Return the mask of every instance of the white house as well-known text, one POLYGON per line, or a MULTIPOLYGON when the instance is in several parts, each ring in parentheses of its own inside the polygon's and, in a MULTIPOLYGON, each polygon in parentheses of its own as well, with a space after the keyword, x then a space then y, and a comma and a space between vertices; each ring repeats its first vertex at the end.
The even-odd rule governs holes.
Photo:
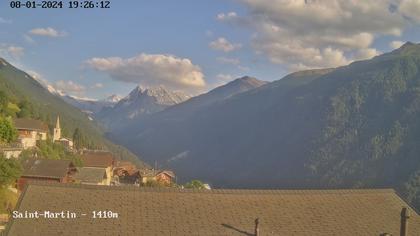
POLYGON ((7 159, 14 158, 18 158, 22 152, 23 150, 23 148, 21 144, 19 143, 14 143, 10 144, 1 144, 0 147, 0 153, 7 159))
POLYGON ((23 118, 18 118, 13 120, 16 128, 18 131, 18 139, 22 146, 24 150, 25 149, 31 148, 36 146, 37 141, 43 140, 47 140, 48 126, 44 123, 38 120, 23 118))

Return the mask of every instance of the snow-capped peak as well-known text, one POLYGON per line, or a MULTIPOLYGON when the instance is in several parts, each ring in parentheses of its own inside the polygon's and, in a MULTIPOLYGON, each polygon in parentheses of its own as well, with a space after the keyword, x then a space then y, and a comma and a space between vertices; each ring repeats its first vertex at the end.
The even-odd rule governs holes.
POLYGON ((157 104, 166 105, 174 105, 182 102, 188 99, 190 97, 189 96, 183 93, 178 91, 174 92, 168 91, 165 87, 161 86, 153 87, 147 87, 147 88, 140 86, 138 86, 130 92, 128 96, 121 100, 125 103, 131 103, 139 99, 149 98, 153 98, 157 104))
POLYGON ((116 103, 120 101, 123 97, 119 95, 113 94, 104 99, 104 101, 112 103, 116 103))
POLYGON ((86 97, 80 97, 72 95, 67 95, 67 96, 79 101, 92 102, 96 102, 99 100, 95 99, 86 97))

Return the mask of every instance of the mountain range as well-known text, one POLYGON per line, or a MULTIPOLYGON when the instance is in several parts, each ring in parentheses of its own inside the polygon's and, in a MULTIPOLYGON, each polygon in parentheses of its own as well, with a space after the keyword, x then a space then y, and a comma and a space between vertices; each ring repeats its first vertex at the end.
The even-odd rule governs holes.
POLYGON ((353 62, 349 65, 333 69, 310 70, 291 74, 281 79, 241 93, 214 100, 206 99, 217 93, 221 88, 156 113, 134 119, 130 124, 113 131, 112 138, 142 156, 151 163, 157 161, 158 165, 175 170, 180 180, 200 179, 219 187, 272 188, 284 188, 391 187, 397 189, 410 203, 420 207, 420 96, 420 44, 407 43, 398 49, 369 60, 353 62))
MULTIPOLYGON (((388 187, 395 188, 409 202, 420 210, 420 122, 420 44, 406 43, 400 48, 368 60, 358 61, 338 68, 309 70, 292 73, 279 80, 268 83, 249 77, 243 77, 198 96, 190 98, 182 94, 169 91, 164 88, 135 88, 129 95, 110 106, 106 106, 95 114, 96 120, 109 129, 108 138, 128 148, 149 163, 157 163, 160 168, 173 169, 177 174, 179 182, 199 179, 218 187, 243 188, 365 188, 388 187)), ((104 135, 100 127, 78 120, 90 118, 73 107, 64 106, 45 89, 39 89, 40 85, 36 81, 20 83, 29 76, 2 60, 0 75, 9 78, 5 87, 13 88, 25 97, 35 98, 41 113, 56 110, 70 118, 75 119, 93 133, 104 135)))
POLYGON ((119 101, 123 98, 117 95, 111 95, 105 99, 97 100, 98 99, 80 98, 75 96, 64 94, 61 95, 61 96, 63 100, 64 100, 71 105, 75 107, 88 114, 92 115, 96 114, 102 110, 102 109, 114 106, 119 101))
POLYGON ((162 86, 150 88, 145 88, 138 86, 127 95, 112 106, 105 106, 95 114, 96 119, 102 123, 106 127, 110 130, 112 130, 122 126, 134 119, 157 112, 161 111, 169 107, 183 102, 189 99, 189 96, 181 92, 175 92, 167 90, 162 86))

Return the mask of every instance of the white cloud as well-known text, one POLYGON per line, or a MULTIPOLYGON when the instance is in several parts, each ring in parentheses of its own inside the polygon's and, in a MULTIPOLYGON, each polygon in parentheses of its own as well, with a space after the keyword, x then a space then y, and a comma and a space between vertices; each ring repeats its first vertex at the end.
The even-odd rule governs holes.
POLYGON ((234 12, 221 13, 216 16, 217 20, 236 27, 243 27, 252 31, 252 46, 258 54, 264 55, 272 62, 284 65, 290 69, 307 68, 335 67, 346 64, 354 60, 370 58, 380 53, 372 45, 376 38, 386 35, 399 37, 408 24, 407 17, 415 18, 420 16, 417 6, 418 0, 390 0, 374 1, 324 0, 237 0, 248 9, 244 16, 234 12))
POLYGON ((25 52, 24 48, 19 46, 4 44, 0 44, 0 55, 7 58, 10 58, 18 60, 19 59, 23 56, 24 56, 25 52))
POLYGON ((399 5, 399 10, 404 16, 409 18, 414 21, 418 23, 420 23, 420 0, 402 0, 400 6, 399 5))
POLYGON ((96 89, 102 88, 105 86, 101 83, 95 83, 95 84, 91 86, 91 88, 96 89))
POLYGON ((228 52, 236 50, 242 47, 242 45, 240 44, 235 44, 230 42, 226 39, 222 37, 220 37, 214 41, 210 42, 209 46, 213 49, 216 50, 225 51, 223 52, 228 52))
POLYGON ((0 17, 0 24, 10 24, 13 22, 11 20, 0 17))
POLYGON ((216 19, 222 21, 226 20, 230 20, 234 19, 238 16, 236 12, 231 12, 227 13, 221 13, 217 15, 216 19))
POLYGON ((225 64, 239 65, 240 64, 240 60, 237 58, 222 57, 218 57, 217 60, 219 62, 225 64))
POLYGON ((10 54, 11 55, 15 58, 19 58, 23 56, 24 54, 24 49, 23 47, 13 46, 9 46, 7 49, 7 50, 10 54))
POLYGON ((366 49, 362 49, 358 50, 353 58, 356 60, 363 60, 370 59, 382 53, 383 52, 381 52, 374 48, 364 48, 366 49))
POLYGON ((401 47, 404 43, 403 41, 392 41, 391 43, 390 41, 389 47, 393 49, 396 49, 401 47))
POLYGON ((62 91, 66 93, 67 94, 82 94, 84 93, 86 89, 85 86, 82 85, 70 80, 59 80, 54 83, 54 88, 60 91, 62 91))
POLYGON ((59 31, 53 28, 49 27, 45 28, 35 28, 29 31, 29 34, 40 36, 51 37, 63 37, 67 35, 68 34, 64 31, 59 31))
POLYGON ((131 58, 110 57, 106 58, 93 58, 86 61, 86 64, 91 68, 107 73, 114 80, 130 83, 140 84, 144 86, 155 86, 162 85, 170 89, 188 91, 196 91, 204 88, 206 85, 203 74, 199 66, 193 64, 189 59, 177 57, 173 55, 151 54, 140 54, 131 58))
POLYGON ((350 62, 344 55, 344 53, 342 50, 336 49, 329 47, 323 49, 319 49, 314 47, 305 47, 297 43, 284 44, 274 42, 270 44, 262 44, 256 43, 255 46, 261 52, 267 55, 271 62, 277 64, 289 64, 289 69, 294 71, 299 70, 315 68, 321 67, 325 65, 327 67, 336 67, 347 64, 350 62))
MULTIPOLYGON (((44 76, 37 72, 33 70, 27 70, 26 73, 39 83, 51 93, 61 95, 59 96, 70 95, 76 97, 78 97, 73 94, 81 95, 85 93, 86 89, 86 87, 73 81, 69 80, 61 80, 53 82, 48 81, 44 76)), ((100 88, 101 83, 97 83, 92 87, 98 88, 98 85, 100 88)))

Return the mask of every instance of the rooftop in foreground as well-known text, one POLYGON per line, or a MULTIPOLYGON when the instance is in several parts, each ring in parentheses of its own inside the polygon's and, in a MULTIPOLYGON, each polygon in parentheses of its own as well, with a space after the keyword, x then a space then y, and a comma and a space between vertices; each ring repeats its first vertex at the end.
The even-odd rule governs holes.
POLYGON ((36 183, 29 185, 23 193, 17 207, 17 211, 73 211, 79 214, 85 213, 89 216, 72 219, 13 219, 9 225, 8 235, 205 235, 254 235, 254 219, 259 218, 260 222, 259 229, 261 235, 378 235, 385 233, 399 236, 400 224, 400 214, 402 207, 408 207, 411 213, 408 235, 420 235, 420 217, 391 189, 351 190, 194 190, 185 190, 169 188, 157 188, 117 187, 36 183), (118 219, 91 219, 91 211, 108 210, 119 214, 118 219))

